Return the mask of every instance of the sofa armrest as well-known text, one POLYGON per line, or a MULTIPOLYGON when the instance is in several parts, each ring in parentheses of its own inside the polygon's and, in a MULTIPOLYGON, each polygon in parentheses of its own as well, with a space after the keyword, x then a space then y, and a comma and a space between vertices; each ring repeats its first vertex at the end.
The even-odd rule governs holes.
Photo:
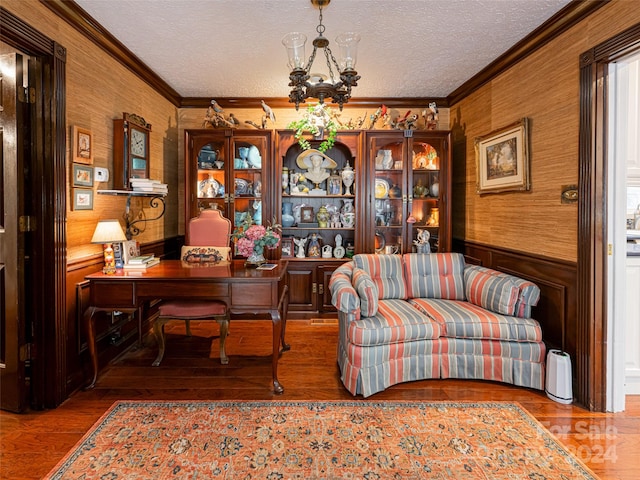
POLYGON ((512 275, 488 268, 475 265, 466 265, 464 273, 465 283, 465 291, 470 302, 498 313, 516 316, 522 318, 531 318, 531 307, 536 305, 540 297, 540 289, 534 283, 512 275), (471 282, 475 283, 473 288, 471 282))
POLYGON ((332 275, 329 282, 329 287, 331 294, 332 304, 339 311, 347 314, 352 315, 356 318, 360 318, 360 299, 352 283, 353 263, 349 262, 342 265, 335 270, 332 275))

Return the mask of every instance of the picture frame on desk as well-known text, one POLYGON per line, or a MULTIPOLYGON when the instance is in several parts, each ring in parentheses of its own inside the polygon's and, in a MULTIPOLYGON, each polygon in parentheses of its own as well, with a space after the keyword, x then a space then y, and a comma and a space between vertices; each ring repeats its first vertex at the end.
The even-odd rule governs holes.
POLYGON ((136 257, 140 255, 140 251, 138 243, 136 240, 128 240, 122 243, 122 249, 123 263, 124 265, 128 264, 131 258, 136 257))

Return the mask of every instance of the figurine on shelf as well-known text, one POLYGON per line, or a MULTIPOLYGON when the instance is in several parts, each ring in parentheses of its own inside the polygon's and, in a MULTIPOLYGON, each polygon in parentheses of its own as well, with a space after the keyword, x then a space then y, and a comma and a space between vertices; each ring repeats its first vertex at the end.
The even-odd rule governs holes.
POLYGON ((416 253, 430 253, 430 243, 429 245, 430 234, 428 230, 418 228, 417 239, 413 242, 416 247, 416 253))
POLYGON ((294 238, 294 242, 297 248, 296 257, 299 258, 305 258, 305 246, 307 241, 307 237, 303 237, 305 238, 294 238))
POLYGON ((342 241, 343 241, 342 235, 338 234, 335 237, 335 242, 336 246, 333 251, 333 253, 334 257, 339 259, 344 257, 345 255, 345 249, 342 245, 342 241))
POLYGON ((321 248, 317 233, 312 233, 310 237, 308 249, 307 256, 311 258, 316 257, 316 258, 321 256, 321 248))
POLYGON ((326 195, 326 191, 319 188, 319 184, 326 180, 330 175, 329 169, 333 169, 337 167, 336 162, 323 153, 318 150, 310 149, 302 152, 297 158, 296 162, 299 167, 307 170, 305 177, 315 184, 315 189, 310 193, 317 195, 326 195))

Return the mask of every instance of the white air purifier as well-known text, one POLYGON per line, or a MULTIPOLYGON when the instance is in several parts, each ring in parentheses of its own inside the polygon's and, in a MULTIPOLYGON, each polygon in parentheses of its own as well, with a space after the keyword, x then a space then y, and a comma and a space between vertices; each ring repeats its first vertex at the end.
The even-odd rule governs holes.
POLYGON ((572 385, 572 372, 570 356, 564 351, 553 349, 548 352, 546 364, 546 385, 545 390, 548 397, 557 402, 564 404, 571 404, 573 400, 572 385))

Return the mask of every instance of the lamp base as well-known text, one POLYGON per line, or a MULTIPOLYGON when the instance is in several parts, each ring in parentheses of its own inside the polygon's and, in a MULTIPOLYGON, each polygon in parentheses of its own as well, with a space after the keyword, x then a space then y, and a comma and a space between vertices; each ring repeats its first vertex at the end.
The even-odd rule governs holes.
POLYGON ((116 273, 116 268, 113 266, 104 266, 102 270, 104 274, 108 275, 112 275, 116 273))

